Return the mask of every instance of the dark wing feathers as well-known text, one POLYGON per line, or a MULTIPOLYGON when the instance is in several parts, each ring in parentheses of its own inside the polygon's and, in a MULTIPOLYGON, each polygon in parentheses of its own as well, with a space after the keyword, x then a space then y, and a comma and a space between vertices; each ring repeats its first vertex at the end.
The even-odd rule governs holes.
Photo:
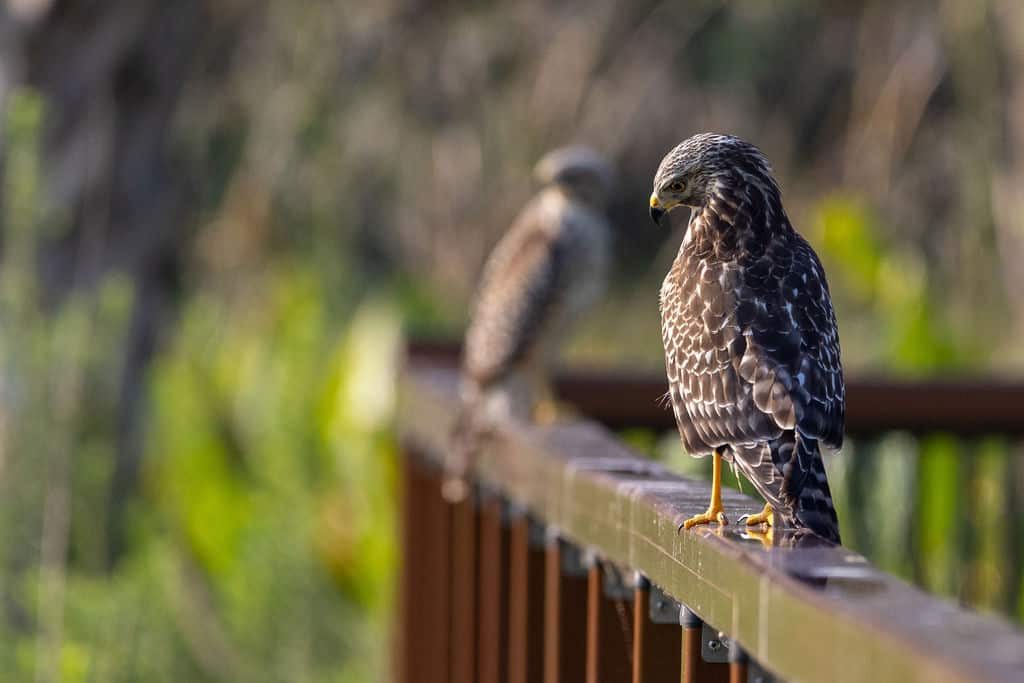
POLYGON ((670 385, 684 414, 677 413, 688 449, 700 455, 721 444, 754 443, 778 437, 782 430, 795 429, 836 449, 842 445, 844 414, 844 392, 835 319, 820 265, 809 246, 794 233, 789 241, 792 257, 774 259, 770 249, 748 269, 697 259, 676 261, 663 290, 663 332, 670 385))
POLYGON ((519 220, 495 249, 485 266, 470 326, 467 332, 464 365, 468 376, 482 386, 498 381, 509 368, 531 352, 542 333, 541 329, 557 301, 565 271, 566 252, 565 233, 553 229, 545 223, 549 217, 538 202, 526 207, 519 220))
POLYGON ((754 306, 740 306, 737 313, 738 323, 747 340, 746 351, 740 365, 740 375, 753 385, 754 402, 759 409, 772 415, 777 425, 784 429, 796 429, 804 435, 822 441, 832 449, 842 446, 845 413, 844 389, 835 316, 821 265, 810 246, 796 233, 789 232, 786 239, 778 239, 760 260, 770 262, 770 275, 764 282, 747 280, 741 290, 741 300, 754 302, 754 306))

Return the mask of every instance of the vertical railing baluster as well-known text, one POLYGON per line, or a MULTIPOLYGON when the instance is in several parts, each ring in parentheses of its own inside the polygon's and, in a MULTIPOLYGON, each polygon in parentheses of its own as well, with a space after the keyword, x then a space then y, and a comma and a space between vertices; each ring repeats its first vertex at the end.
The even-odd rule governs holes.
POLYGON ((729 652, 729 683, 747 683, 749 676, 749 658, 745 651, 735 641, 731 646, 729 652))
POLYGON ((706 661, 702 653, 703 647, 702 637, 704 624, 700 618, 690 610, 685 610, 682 617, 683 635, 683 683, 727 683, 729 679, 729 666, 724 663, 713 663, 706 661))
POLYGON ((544 668, 545 570, 545 551, 543 527, 530 519, 527 514, 514 513, 510 523, 509 573, 509 683, 534 683, 542 680, 544 668))
POLYGON ((451 551, 453 540, 453 519, 451 507, 441 495, 443 476, 440 470, 420 460, 428 474, 423 483, 423 495, 426 499, 428 509, 426 513, 428 524, 421 541, 427 547, 427 558, 424 563, 431 578, 422 581, 421 599, 432 616, 424 620, 422 631, 435 631, 433 635, 427 636, 424 640, 427 657, 433 664, 434 681, 447 683, 451 678, 450 660, 447 656, 452 636, 450 628, 451 620, 451 551))
POLYGON ((423 514, 422 503, 417 495, 419 488, 412 454, 404 450, 399 453, 400 492, 401 546, 398 591, 398 625, 396 631, 397 660, 394 665, 393 676, 398 683, 413 683, 416 660, 419 655, 418 642, 414 628, 416 573, 413 568, 421 559, 417 541, 422 532, 419 522, 423 514))
POLYGON ((488 496, 480 504, 478 614, 477 618, 478 638, 477 650, 479 675, 478 680, 482 683, 506 683, 508 671, 508 578, 509 529, 505 523, 504 502, 497 496, 488 496))
POLYGON ((587 615, 587 683, 618 683, 629 679, 631 670, 632 644, 632 591, 627 587, 621 574, 613 565, 600 561, 594 561, 589 569, 587 615))
POLYGON ((586 670, 586 624, 588 580, 580 549, 553 535, 548 541, 545 566, 545 622, 544 683, 562 683, 585 680, 586 670))
POLYGON ((400 589, 401 652, 396 665, 396 680, 412 683, 446 683, 449 679, 449 663, 448 659, 450 574, 449 547, 451 520, 449 508, 440 495, 441 481, 438 471, 414 452, 407 451, 401 455, 403 502, 403 552, 400 589))
POLYGON ((451 683, 475 683, 477 674, 476 665, 476 646, 477 642, 476 623, 476 588, 478 576, 477 555, 476 549, 478 540, 478 512, 476 494, 472 493, 463 500, 451 505, 452 522, 451 617, 451 636, 449 646, 451 683))
POLYGON ((634 638, 632 683, 661 683, 667 681, 681 681, 682 658, 680 651, 679 605, 673 601, 672 605, 656 604, 652 601, 663 599, 652 596, 650 581, 639 575, 635 581, 634 596, 634 638))

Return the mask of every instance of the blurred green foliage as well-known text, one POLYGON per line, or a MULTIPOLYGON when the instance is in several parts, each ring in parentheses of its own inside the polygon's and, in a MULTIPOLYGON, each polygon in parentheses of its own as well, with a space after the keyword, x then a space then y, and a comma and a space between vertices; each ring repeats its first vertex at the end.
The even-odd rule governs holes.
POLYGON ((941 302, 945 292, 942 283, 930 283, 926 266, 918 252, 886 241, 883 236, 883 224, 873 215, 864 201, 851 196, 826 196, 818 204, 814 223, 808 233, 819 252, 828 273, 836 307, 843 313, 842 327, 844 347, 857 349, 859 365, 874 366, 893 372, 918 375, 981 365, 989 351, 971 331, 960 329, 951 322, 941 302))
POLYGON ((6 618, 0 620, 0 671, 4 680, 31 680, 45 671, 65 681, 361 681, 386 679, 396 535, 392 381, 399 352, 399 315, 387 297, 356 296, 299 259, 282 258, 246 278, 244 287, 203 288, 185 300, 177 329, 152 370, 148 446, 140 495, 130 502, 128 551, 111 571, 105 566, 107 497, 111 486, 113 414, 119 359, 112 353, 126 331, 132 291, 117 274, 49 310, 35 297, 33 247, 48 219, 38 195, 38 136, 43 103, 30 92, 19 92, 10 103, 7 128, 8 160, 0 344, 4 371, 0 464, 0 557, 6 618))

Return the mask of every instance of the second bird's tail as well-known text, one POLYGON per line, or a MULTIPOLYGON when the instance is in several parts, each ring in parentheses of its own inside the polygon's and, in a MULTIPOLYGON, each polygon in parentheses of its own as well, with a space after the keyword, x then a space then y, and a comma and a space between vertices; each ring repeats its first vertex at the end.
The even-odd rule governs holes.
POLYGON ((444 474, 442 493, 445 499, 452 503, 461 502, 469 494, 470 481, 478 455, 488 430, 484 392, 476 386, 463 387, 461 406, 450 432, 448 452, 444 462, 444 474))

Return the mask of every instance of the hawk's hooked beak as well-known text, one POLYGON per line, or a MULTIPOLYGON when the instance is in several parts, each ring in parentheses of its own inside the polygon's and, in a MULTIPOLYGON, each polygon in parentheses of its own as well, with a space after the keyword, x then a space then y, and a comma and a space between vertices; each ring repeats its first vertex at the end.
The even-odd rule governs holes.
POLYGON ((663 215, 666 213, 666 209, 661 205, 656 194, 652 194, 650 198, 650 214, 653 221, 660 226, 660 221, 663 215))

